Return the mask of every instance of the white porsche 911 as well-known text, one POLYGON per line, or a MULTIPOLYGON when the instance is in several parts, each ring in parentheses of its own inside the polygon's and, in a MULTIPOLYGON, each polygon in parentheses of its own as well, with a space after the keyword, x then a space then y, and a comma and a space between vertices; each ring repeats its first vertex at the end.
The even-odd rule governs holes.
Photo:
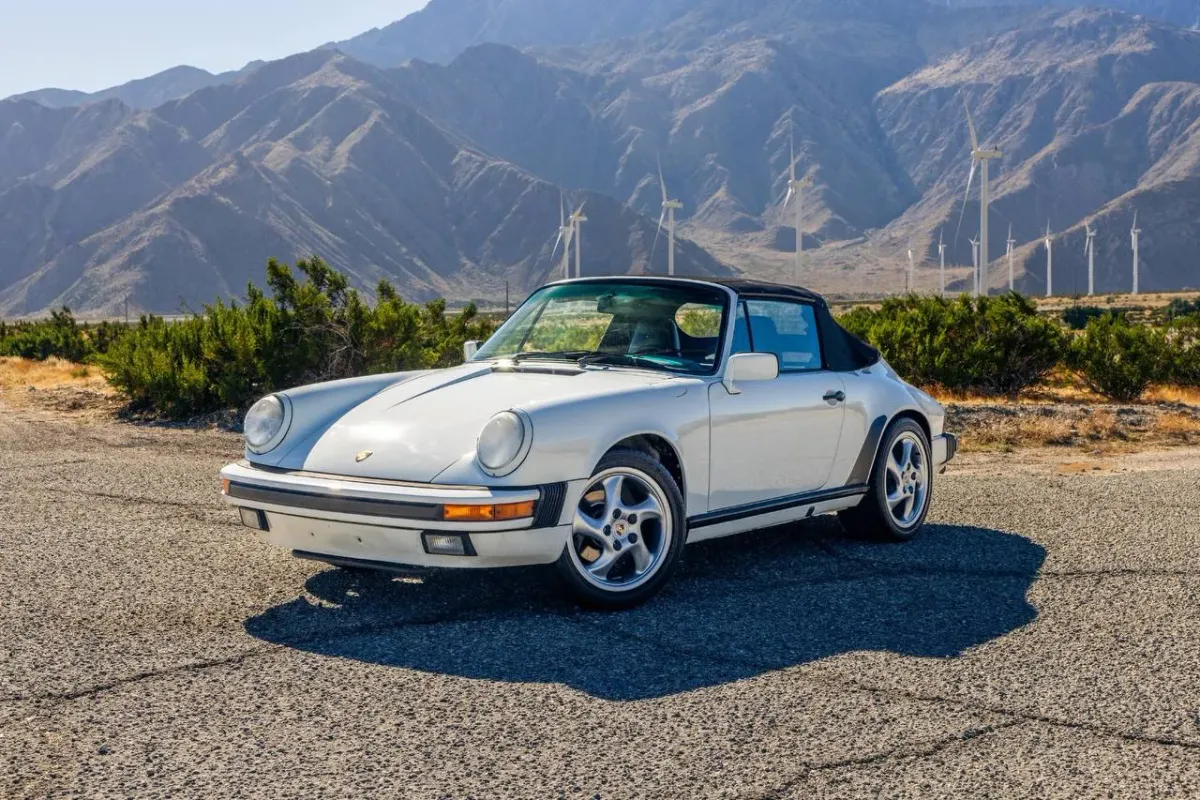
POLYGON ((902 381, 872 349, 839 327, 821 297, 802 289, 752 281, 622 277, 563 281, 539 289, 480 347, 468 342, 466 364, 449 369, 372 376, 296 388, 266 397, 253 406, 245 419, 246 459, 221 470, 223 494, 264 541, 342 567, 496 567, 555 563, 572 593, 585 604, 624 608, 653 596, 666 582, 685 544, 837 512, 847 529, 892 540, 908 540, 923 526, 936 474, 956 453, 956 438, 943 430, 944 410, 932 397, 902 381))

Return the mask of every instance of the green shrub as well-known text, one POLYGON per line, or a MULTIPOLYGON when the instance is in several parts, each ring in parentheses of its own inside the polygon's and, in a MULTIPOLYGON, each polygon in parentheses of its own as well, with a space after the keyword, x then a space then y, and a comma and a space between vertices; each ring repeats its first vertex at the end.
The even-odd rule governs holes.
POLYGON ((143 317, 139 324, 114 342, 101 362, 109 381, 136 406, 173 419, 246 406, 264 394, 303 384, 366 374, 450 366, 461 361, 463 341, 490 336, 492 323, 479 318, 473 305, 451 317, 441 300, 423 306, 405 302, 386 281, 379 284, 377 305, 369 307, 343 276, 317 258, 296 262, 304 280, 298 280, 289 266, 271 259, 266 270, 270 297, 252 285, 245 305, 214 303, 198 315, 171 324, 157 317, 143 317))
POLYGON ((1166 331, 1166 336, 1169 364, 1169 380, 1174 383, 1186 386, 1200 386, 1200 313, 1177 318, 1166 331))
POLYGON ((1173 298, 1163 310, 1161 313, 1162 318, 1167 322, 1171 322, 1183 317, 1191 315, 1200 315, 1200 299, 1192 300, 1188 300, 1181 298, 1173 298))
POLYGON ((1083 333, 1073 343, 1070 355, 1070 363, 1092 389, 1120 402, 1130 402, 1138 399, 1152 382, 1168 379, 1170 370, 1167 337, 1162 329, 1130 323, 1121 315, 1105 314, 1090 321, 1083 333))
POLYGON ((91 361, 98 355, 104 353, 126 328, 122 325, 106 322, 93 326, 78 323, 67 307, 51 312, 51 317, 45 320, 11 323, 0 322, 0 355, 38 360, 44 360, 55 357, 75 362, 91 361))
POLYGON ((1015 293, 993 298, 961 298, 952 301, 939 298, 912 296, 887 300, 877 312, 861 307, 840 318, 841 325, 878 348, 894 369, 916 385, 1012 396, 1040 380, 1061 361, 1066 335, 1056 323, 1039 316, 1035 304, 1015 293))

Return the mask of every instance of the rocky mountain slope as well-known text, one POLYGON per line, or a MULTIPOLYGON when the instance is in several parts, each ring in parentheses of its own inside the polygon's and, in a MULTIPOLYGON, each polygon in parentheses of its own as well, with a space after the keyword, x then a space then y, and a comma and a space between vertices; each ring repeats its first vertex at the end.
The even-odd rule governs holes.
MULTIPOLYGON (((1030 291, 1044 290, 1044 256, 1039 246, 1048 222, 1060 243, 1055 258, 1058 291, 1085 288, 1084 225, 1096 227, 1097 285, 1100 292, 1130 290, 1132 250, 1128 235, 1136 209, 1143 235, 1141 289, 1156 290, 1200 285, 1195 253, 1198 233, 1193 197, 1200 197, 1200 34, 1115 12, 1073 11, 1053 18, 1048 24, 1009 32, 982 48, 959 52, 890 86, 876 97, 875 110, 892 152, 923 198, 889 226, 887 233, 898 240, 922 240, 932 261, 938 230, 947 230, 952 261, 971 263, 967 237, 978 232, 977 193, 967 202, 962 234, 953 237, 962 209, 969 150, 962 104, 970 104, 981 136, 1005 154, 993 169, 991 234, 993 259, 999 258, 1011 223, 1020 261, 1030 272, 1020 285, 1030 291)), ((993 273, 993 285, 1007 284, 1007 266, 993 273)))
MULTIPOLYGON (((410 297, 497 297, 507 281, 517 295, 548 279, 559 262, 550 260, 558 220, 559 190, 511 164, 471 148, 405 103, 391 75, 333 52, 319 51, 270 64, 229 85, 210 87, 150 111, 136 111, 112 101, 57 112, 26 100, 0 102, 0 130, 8 130, 0 162, 0 240, 9 256, 0 268, 0 312, 20 315, 63 303, 86 312, 113 312, 129 298, 132 307, 166 312, 241 293, 249 280, 260 279, 265 258, 319 253, 367 290, 383 277, 393 281, 410 297)), ((655 225, 609 197, 576 191, 568 199, 587 203, 583 273, 648 270, 655 225)), ((678 258, 680 270, 719 274, 727 270, 694 245, 683 241, 678 258)))
POLYGON ((149 109, 191 93, 199 89, 229 82, 261 66, 262 61, 256 61, 239 70, 215 74, 199 68, 188 66, 174 67, 151 76, 92 93, 64 89, 48 88, 16 95, 15 99, 31 100, 52 108, 65 108, 114 99, 132 108, 149 109))
MULTIPOLYGON (((1179 11, 1166 0, 1118 0, 1141 13, 1063 8, 1071 3, 931 2, 924 0, 679 0, 587 6, 575 0, 433 0, 427 9, 383 30, 325 49, 265 65, 146 109, 111 99, 58 109, 24 98, 0 102, 0 313, 29 313, 63 302, 88 310, 113 310, 131 295, 135 306, 164 312, 239 293, 267 257, 320 253, 366 288, 386 276, 410 297, 497 298, 507 285, 518 295, 551 275, 560 190, 573 202, 587 201, 584 272, 664 271, 666 249, 653 245, 659 208, 658 163, 673 196, 683 202, 681 271, 746 271, 763 277, 793 279, 794 217, 781 208, 793 135, 799 174, 809 179, 804 230, 808 267, 799 280, 827 293, 876 295, 902 289, 906 250, 914 250, 920 290, 936 286, 937 237, 946 238, 952 280, 962 287, 978 222, 978 182, 964 202, 969 150, 963 107, 969 104, 984 138, 1005 153, 992 167, 991 259, 999 262, 1012 224, 1017 280, 1025 291, 1044 290, 1042 236, 1048 220, 1056 236, 1055 291, 1082 290, 1084 224, 1095 226, 1099 291, 1123 291, 1129 286, 1129 228, 1139 212, 1144 291, 1200 286, 1200 32, 1155 20, 1179 11)), ((992 286, 1007 284, 1007 268, 993 263, 992 286)))

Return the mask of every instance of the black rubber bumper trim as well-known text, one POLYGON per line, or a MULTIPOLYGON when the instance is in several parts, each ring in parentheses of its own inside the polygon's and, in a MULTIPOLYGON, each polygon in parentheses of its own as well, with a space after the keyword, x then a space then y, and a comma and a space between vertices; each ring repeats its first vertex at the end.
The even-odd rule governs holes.
POLYGON ((946 462, 947 463, 955 458, 958 448, 958 438, 955 434, 945 433, 943 435, 946 441, 946 451, 947 455, 946 462))
POLYGON ((688 528, 699 528, 734 521, 808 505, 864 494, 868 491, 869 487, 865 485, 851 485, 843 487, 797 494, 711 512, 688 519, 688 528))
POLYGON ((266 488, 231 482, 228 496, 234 499, 317 511, 427 521, 442 521, 442 505, 392 501, 364 498, 339 497, 289 490, 266 488))
POLYGON ((561 517, 566 494, 566 483, 557 483, 540 486, 541 496, 536 506, 533 527, 534 529, 553 527, 557 525, 561 517))

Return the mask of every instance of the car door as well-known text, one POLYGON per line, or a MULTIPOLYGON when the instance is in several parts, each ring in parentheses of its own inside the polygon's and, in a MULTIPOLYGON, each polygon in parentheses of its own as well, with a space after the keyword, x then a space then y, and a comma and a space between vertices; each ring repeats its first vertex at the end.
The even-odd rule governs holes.
POLYGON ((827 483, 838 448, 844 413, 845 388, 839 375, 825 369, 814 308, 806 303, 773 299, 747 300, 739 304, 735 321, 733 352, 771 352, 779 358, 780 374, 775 380, 741 382, 733 395, 722 382, 710 385, 711 456, 709 509, 714 511, 820 490, 827 483))

